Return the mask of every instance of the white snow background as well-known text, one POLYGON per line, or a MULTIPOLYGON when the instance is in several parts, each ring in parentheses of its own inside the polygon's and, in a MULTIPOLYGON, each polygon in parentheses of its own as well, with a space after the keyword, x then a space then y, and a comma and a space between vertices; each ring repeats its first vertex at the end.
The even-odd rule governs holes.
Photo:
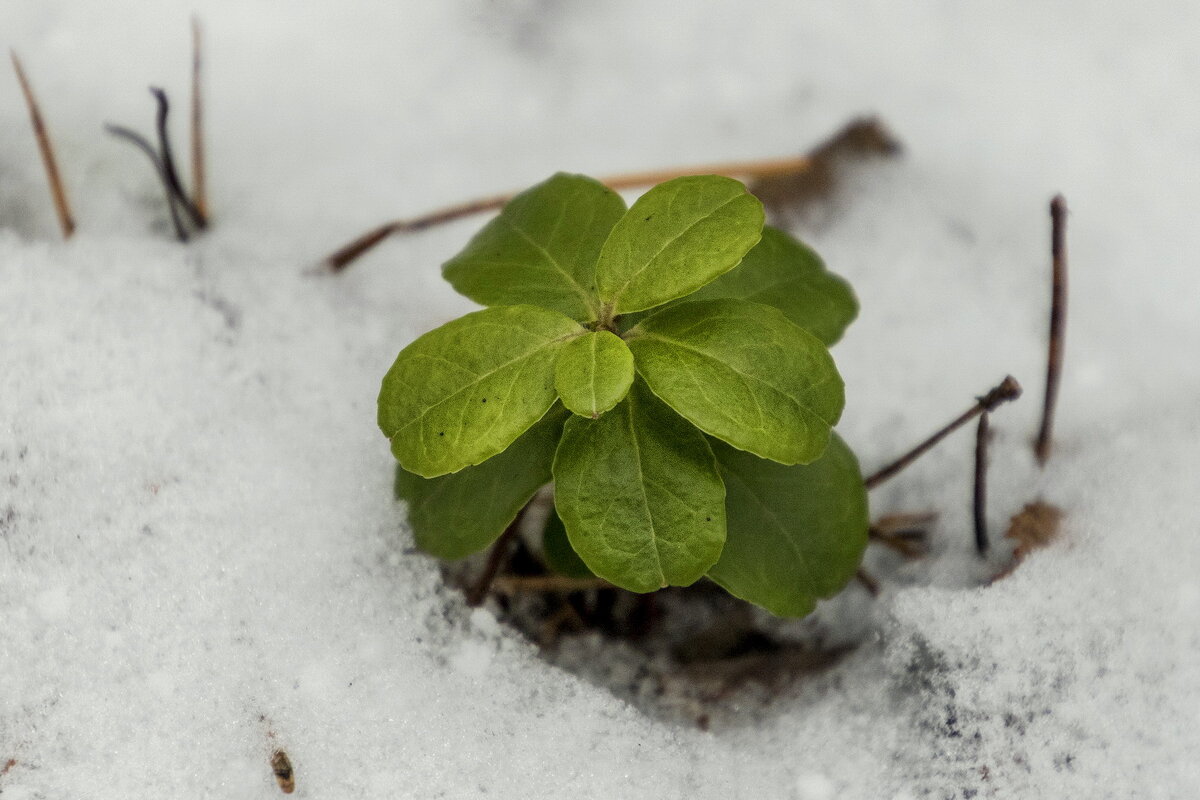
POLYGON ((17 81, 0 77, 0 762, 2 798, 276 798, 269 753, 282 746, 295 766, 297 798, 1192 798, 1200 791, 1200 511, 1200 314, 1200 101, 1200 6, 1193 2, 825 3, 465 2, 3 2, 0 43, 19 51, 41 100, 81 228, 61 242, 17 81), (995 413, 989 520, 994 533, 1038 495, 1067 511, 1060 540, 990 588, 980 583, 1007 563, 1003 546, 984 564, 972 553, 969 513, 971 435, 966 430, 872 495, 872 513, 938 509, 933 555, 918 564, 883 563, 884 595, 873 603, 830 604, 825 623, 866 630, 865 643, 827 674, 731 714, 710 732, 633 705, 540 659, 533 645, 442 585, 436 562, 415 552, 391 492, 393 461, 373 419, 379 381, 399 349, 417 335, 471 308, 438 275, 483 217, 389 242, 338 277, 311 273, 320 256, 378 221, 536 182, 561 169, 593 174, 800 152, 861 112, 877 112, 907 145, 904 159, 861 169, 822 225, 799 232, 858 290, 863 312, 836 351, 849 401, 840 429, 870 471, 949 419, 1009 372, 1023 382, 1027 396, 995 413), (184 246, 171 240, 159 187, 141 153, 101 132, 105 120, 152 132, 150 84, 165 86, 175 103, 176 148, 185 163, 190 14, 204 22, 212 231, 184 246), (1070 202, 1071 305, 1056 455, 1042 472, 1029 453, 1042 393, 1048 292, 1048 199, 1061 190, 1070 202))

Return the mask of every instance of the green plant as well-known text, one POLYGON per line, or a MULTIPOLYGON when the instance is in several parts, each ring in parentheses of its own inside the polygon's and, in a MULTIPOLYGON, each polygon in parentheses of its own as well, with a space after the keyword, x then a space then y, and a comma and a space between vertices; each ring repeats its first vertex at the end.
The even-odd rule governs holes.
POLYGON ((673 179, 646 192, 627 210, 620 196, 593 179, 560 173, 514 198, 443 270, 453 288, 486 307, 420 336, 401 352, 383 381, 377 418, 398 462, 396 492, 407 501, 418 545, 433 555, 454 560, 484 548, 498 538, 540 488, 553 480, 555 510, 545 534, 547 562, 567 574, 594 574, 626 590, 645 592, 709 577, 731 593, 782 616, 802 616, 853 578, 866 544, 867 504, 859 464, 832 428, 843 410, 843 383, 827 350, 858 312, 846 282, 828 272, 813 252, 783 232, 765 226, 762 204, 737 181, 713 175, 673 179))

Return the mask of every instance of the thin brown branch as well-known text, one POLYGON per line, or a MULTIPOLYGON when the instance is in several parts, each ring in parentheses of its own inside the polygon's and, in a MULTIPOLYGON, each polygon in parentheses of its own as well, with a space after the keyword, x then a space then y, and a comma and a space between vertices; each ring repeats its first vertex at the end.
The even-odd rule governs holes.
POLYGON ((882 589, 880 581, 864 568, 860 567, 856 572, 855 576, 858 581, 872 597, 878 597, 881 593, 882 589))
POLYGON ((1052 430, 1062 368, 1067 306, 1067 261, 1065 235, 1067 210, 1065 198, 1058 194, 1050 203, 1050 214, 1052 222, 1051 246, 1052 254, 1052 295, 1046 384, 1042 420, 1035 446, 1035 454, 1040 464, 1044 465, 1050 456, 1052 444, 1052 430))
POLYGON ((209 214, 206 179, 205 146, 203 117, 202 68, 202 29, 198 18, 192 17, 192 43, 193 51, 191 84, 190 137, 192 189, 191 203, 203 222, 207 223, 209 214))
POLYGON ((339 271, 384 240, 394 234, 415 232, 488 210, 499 209, 514 196, 512 193, 479 199, 448 207, 414 218, 390 222, 371 230, 345 245, 327 257, 324 262, 331 270, 339 271))
POLYGON ((492 587, 498 593, 508 595, 531 593, 567 593, 597 589, 614 589, 612 584, 598 577, 582 578, 574 578, 562 575, 548 574, 532 576, 504 576, 495 578, 492 587))
POLYGON ((973 497, 973 518, 976 549, 980 556, 985 556, 989 546, 986 521, 987 447, 990 435, 989 424, 989 413, 985 410, 979 417, 976 439, 973 497))
MULTIPOLYGON (((834 143, 849 139, 858 139, 864 126, 883 127, 873 120, 855 120, 806 155, 766 159, 715 163, 620 174, 602 178, 600 182, 617 191, 652 185, 683 176, 707 174, 723 175, 753 181, 770 180, 804 174, 813 168, 818 157, 824 158, 834 143)), ((475 214, 502 208, 517 193, 504 193, 444 208, 417 217, 392 221, 371 230, 345 245, 324 259, 324 264, 333 271, 340 270, 393 234, 410 233, 475 214)))
POLYGON ((715 163, 628 173, 601 178, 601 182, 612 189, 618 191, 653 185, 677 178, 692 175, 719 175, 757 179, 776 177, 804 172, 812 166, 812 159, 807 155, 778 158, 715 163))
POLYGON ((776 175, 757 175, 749 186, 751 192, 760 199, 777 225, 786 226, 806 219, 808 212, 819 204, 826 204, 830 202, 842 181, 845 170, 854 164, 872 159, 898 156, 903 149, 900 143, 880 120, 871 116, 853 120, 808 152, 809 167, 801 171, 784 172, 776 175))
POLYGON ((474 607, 481 605, 486 598, 492 587, 493 582, 519 530, 525 512, 523 508, 492 546, 483 570, 467 593, 466 600, 468 605, 474 607))
POLYGON ((907 559, 920 558, 928 554, 928 528, 938 516, 930 511, 921 513, 901 513, 885 515, 870 525, 868 532, 869 541, 876 542, 897 552, 907 559))
POLYGON ((53 147, 37 100, 20 61, 15 51, 10 51, 11 60, 26 103, 43 163, 60 227, 64 239, 69 239, 74 232, 75 223, 58 167, 53 147))
POLYGON ((992 411, 1000 404, 1017 399, 1020 395, 1022 390, 1018 382, 1011 376, 1006 376, 1001 383, 979 398, 973 406, 953 421, 936 432, 905 454, 865 479, 864 484, 868 490, 875 488, 904 469, 950 434, 985 411, 992 411))

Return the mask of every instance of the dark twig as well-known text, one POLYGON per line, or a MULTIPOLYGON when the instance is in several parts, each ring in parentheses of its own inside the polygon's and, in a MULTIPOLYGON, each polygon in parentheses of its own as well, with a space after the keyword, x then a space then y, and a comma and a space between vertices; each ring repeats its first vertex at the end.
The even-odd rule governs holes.
POLYGON ((353 261, 393 234, 416 232, 431 227, 485 211, 500 208, 512 198, 514 194, 503 194, 476 200, 444 208, 416 218, 390 222, 371 230, 345 245, 326 258, 324 262, 331 270, 339 271, 347 266, 353 261))
POLYGON ((1017 381, 1011 376, 1006 376, 1001 383, 979 398, 970 409, 896 460, 865 479, 864 483, 867 489, 873 489, 901 471, 941 441, 945 437, 983 412, 992 410, 1002 403, 1014 400, 1020 396, 1022 390, 1017 381))
POLYGON ((172 222, 178 241, 187 242, 189 235, 178 210, 182 208, 195 228, 202 229, 206 226, 204 217, 189 199, 175 168, 167 125, 169 110, 169 102, 164 91, 152 86, 150 90, 157 103, 156 129, 159 145, 157 149, 143 136, 125 127, 106 123, 105 129, 110 133, 131 142, 145 153, 151 161, 163 185, 172 222))
POLYGON ((64 239, 69 239, 74 232, 75 224, 58 167, 53 147, 35 95, 16 52, 10 50, 10 57, 31 118, 31 122, 46 174, 60 227, 64 239))
POLYGON ((175 201, 187 214, 193 225, 199 229, 205 228, 205 220, 192 203, 184 189, 175 166, 167 123, 169 111, 169 101, 164 91, 156 86, 149 88, 157 103, 156 130, 159 141, 159 150, 165 179, 175 201))
POLYGON ((989 413, 985 410, 979 417, 976 439, 973 497, 973 509, 975 544, 979 556, 985 556, 989 546, 986 519, 987 446, 990 435, 989 424, 989 413))
MULTIPOLYGON (((723 175, 759 181, 802 175, 814 168, 817 159, 825 157, 832 143, 861 137, 864 128, 872 126, 880 132, 883 127, 875 120, 854 120, 837 134, 806 155, 770 159, 709 164, 622 174, 601 179, 602 183, 617 191, 652 185, 681 176, 707 174, 723 175)), ((505 193, 444 208, 418 217, 392 221, 371 230, 345 245, 324 259, 324 264, 333 271, 340 270, 393 234, 417 232, 426 228, 482 212, 502 208, 516 193, 505 193)))
POLYGON ((1051 451, 1053 421, 1061 375, 1067 306, 1067 267, 1065 234, 1067 210, 1065 198, 1057 194, 1050 203, 1050 214, 1052 222, 1051 246, 1052 254, 1052 295, 1046 384, 1042 420, 1035 446, 1035 454, 1040 464, 1044 465, 1048 459, 1051 451))
POLYGON ((178 213, 168 178, 162 160, 152 144, 141 135, 125 127, 106 123, 105 130, 113 135, 126 140, 138 147, 150 160, 162 183, 166 198, 168 208, 177 239, 181 242, 188 241, 189 236, 178 213))
POLYGON ((474 607, 481 605, 489 593, 503 561, 509 550, 509 546, 518 533, 525 511, 522 509, 497 540, 490 551, 483 570, 475 582, 467 592, 466 599, 468 605, 474 607))
POLYGON ((879 580, 864 568, 860 567, 856 572, 855 576, 857 580, 866 590, 872 597, 877 597, 881 594, 882 588, 879 580))
POLYGON ((208 222, 208 211, 203 114, 202 74, 202 30, 198 18, 192 17, 192 30, 193 58, 192 64, 190 134, 192 187, 191 202, 194 209, 204 223, 208 222))

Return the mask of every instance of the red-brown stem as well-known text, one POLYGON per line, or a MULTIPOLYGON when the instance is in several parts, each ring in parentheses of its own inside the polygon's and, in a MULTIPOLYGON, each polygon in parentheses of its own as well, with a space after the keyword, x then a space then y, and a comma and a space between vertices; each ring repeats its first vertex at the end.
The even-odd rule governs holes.
POLYGON ((881 592, 881 584, 873 575, 864 568, 860 567, 856 572, 856 578, 872 597, 878 597, 881 592))
POLYGON ((1052 430, 1062 368, 1067 307, 1067 260, 1065 234, 1067 210, 1065 198, 1057 194, 1050 203, 1050 213, 1052 224, 1051 242, 1052 260, 1052 291, 1046 385, 1041 424, 1035 446, 1035 453, 1040 465, 1044 465, 1049 458, 1052 446, 1052 430))
POLYGON ((901 471, 941 441, 945 437, 983 412, 992 410, 1002 403, 1014 400, 1020 396, 1022 390, 1018 382, 1012 376, 1006 376, 1002 382, 983 396, 979 397, 973 406, 953 421, 939 430, 905 454, 865 479, 864 484, 868 490, 875 488, 901 471))
POLYGON ((989 435, 989 413, 985 410, 980 414, 976 437, 973 500, 974 533, 976 549, 980 556, 985 556, 989 546, 986 521, 986 488, 987 466, 987 450, 989 435))
MULTIPOLYGON (((345 245, 327 257, 324 262, 332 271, 339 271, 393 234, 413 232, 475 214, 502 208, 517 193, 507 193, 483 198, 444 208, 413 218, 391 221, 371 230, 345 245)), ((731 162, 622 174, 600 179, 606 186, 617 191, 651 185, 686 175, 712 174, 752 178, 766 178, 803 172, 811 166, 812 160, 809 156, 792 157, 740 162, 731 162)))
POLYGON ((193 50, 191 86, 190 134, 192 189, 191 203, 203 222, 207 222, 209 214, 207 196, 202 84, 202 30, 198 18, 192 17, 192 42, 193 50))
POLYGON ((448 207, 414 218, 389 222, 365 233, 328 256, 323 262, 333 271, 340 271, 356 259, 393 234, 415 232, 436 225, 448 222, 488 210, 498 209, 508 202, 514 195, 510 193, 483 198, 448 207))
POLYGON ((526 510, 522 509, 497 540, 490 551, 483 570, 475 582, 467 592, 466 599, 468 605, 474 607, 481 605, 487 596, 503 561, 508 552, 510 544, 517 534, 526 510))
POLYGON ((69 239, 74 232, 75 224, 57 163, 53 147, 36 98, 19 59, 15 51, 10 51, 11 60, 26 103, 43 163, 60 227, 64 239, 69 239))

